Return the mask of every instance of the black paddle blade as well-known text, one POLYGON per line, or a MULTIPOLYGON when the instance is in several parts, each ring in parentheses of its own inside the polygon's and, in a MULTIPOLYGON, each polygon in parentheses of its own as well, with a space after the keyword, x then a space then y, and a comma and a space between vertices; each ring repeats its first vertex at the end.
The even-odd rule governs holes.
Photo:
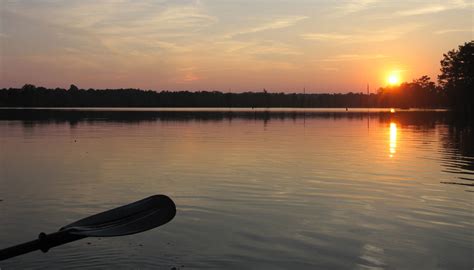
POLYGON ((61 228, 60 231, 67 230, 68 234, 79 235, 89 237, 107 237, 133 234, 145 231, 159 226, 165 224, 173 219, 176 213, 176 207, 173 201, 168 197, 164 195, 154 195, 130 204, 106 211, 77 221, 61 228))

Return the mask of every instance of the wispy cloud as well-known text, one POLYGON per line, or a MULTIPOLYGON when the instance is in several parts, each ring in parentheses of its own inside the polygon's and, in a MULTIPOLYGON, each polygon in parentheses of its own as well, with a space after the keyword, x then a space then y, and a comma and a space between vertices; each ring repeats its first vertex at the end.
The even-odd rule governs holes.
POLYGON ((321 67, 320 69, 324 71, 331 72, 337 71, 340 69, 336 67, 321 67))
POLYGON ((423 15, 434 14, 442 12, 449 10, 459 9, 463 9, 473 5, 472 2, 470 3, 460 0, 453 0, 449 1, 445 1, 441 4, 432 4, 424 6, 415 7, 411 9, 408 9, 395 12, 395 15, 402 16, 410 16, 423 15))
POLYGON ((337 55, 333 57, 325 58, 319 61, 328 62, 341 62, 354 61, 361 60, 374 59, 378 59, 387 58, 387 56, 382 54, 340 54, 342 55, 337 55))
POLYGON ((279 55, 298 55, 302 54, 298 49, 290 46, 286 44, 280 42, 266 41, 250 41, 248 42, 230 41, 217 42, 216 45, 224 47, 226 52, 230 54, 236 54, 240 55, 244 54, 249 55, 266 55, 270 54, 279 55))
POLYGON ((196 81, 201 79, 201 77, 197 76, 194 72, 190 71, 185 74, 184 75, 181 80, 181 83, 188 83, 196 81))
POLYGON ((225 35, 226 38, 231 38, 235 36, 240 35, 255 33, 264 31, 271 30, 286 28, 294 25, 303 20, 307 19, 309 17, 305 16, 287 16, 285 17, 281 17, 254 27, 249 28, 245 29, 225 35))
POLYGON ((441 5, 431 5, 433 6, 429 6, 418 8, 407 10, 400 11, 395 13, 397 15, 404 16, 408 16, 421 15, 428 14, 437 13, 450 9, 450 7, 441 5))
POLYGON ((96 34, 105 35, 157 35, 169 37, 183 36, 183 34, 193 34, 214 24, 218 21, 216 17, 207 14, 198 6, 188 5, 182 6, 173 6, 162 8, 157 8, 151 11, 142 11, 147 15, 135 16, 126 21, 117 21, 112 17, 104 18, 93 26, 87 28, 96 34))
POLYGON ((348 40, 354 37, 353 36, 353 35, 348 34, 332 33, 307 33, 301 35, 302 38, 308 40, 328 41, 339 40, 348 40))
POLYGON ((194 28, 198 27, 200 28, 207 27, 217 22, 217 18, 205 13, 200 7, 194 6, 178 6, 174 7, 170 7, 165 10, 146 20, 137 21, 135 25, 146 25, 152 28, 149 30, 156 29, 164 29, 166 28, 175 30, 177 29, 190 28, 194 28))
POLYGON ((456 33, 467 32, 471 32, 472 34, 473 30, 474 29, 469 29, 465 28, 467 29, 446 29, 440 30, 433 32, 436 34, 441 34, 456 33))
MULTIPOLYGON (((205 9, 199 1, 181 1, 177 2, 155 1, 146 1, 135 3, 128 1, 86 1, 80 4, 72 1, 55 5, 44 3, 38 4, 36 8, 20 3, 15 3, 17 6, 7 8, 7 12, 11 13, 12 23, 17 24, 19 20, 26 20, 34 22, 38 25, 47 25, 56 31, 55 36, 58 36, 58 31, 62 35, 61 40, 67 40, 80 35, 82 40, 93 40, 99 42, 94 46, 88 46, 84 51, 98 47, 105 47, 115 54, 138 54, 157 53, 167 50, 173 52, 181 52, 189 50, 189 44, 181 45, 176 39, 193 36, 199 36, 199 32, 217 23, 217 17, 208 14, 205 9)), ((54 46, 62 46, 61 41, 54 46)), ((80 46, 81 42, 75 45, 80 46)))
POLYGON ((372 32, 358 33, 354 34, 336 33, 312 33, 302 34, 301 37, 306 40, 320 41, 325 42, 355 43, 381 42, 395 40, 401 37, 405 33, 401 32, 379 31, 374 31, 372 32))
POLYGON ((337 7, 337 10, 341 12, 342 14, 355 13, 369 8, 374 6, 376 3, 380 1, 381 0, 353 0, 349 1, 340 1, 343 3, 337 7))
POLYGON ((180 53, 192 51, 193 44, 186 43, 182 41, 183 37, 199 36, 199 33, 217 22, 217 18, 213 16, 206 14, 201 7, 193 5, 182 5, 180 6, 173 6, 152 12, 142 18, 137 18, 126 23, 114 24, 105 23, 101 24, 91 31, 101 38, 104 44, 107 44, 109 48, 124 52, 139 49, 142 54, 152 53, 155 54, 164 50, 173 53, 180 53))
POLYGON ((306 33, 301 35, 301 39, 310 40, 324 42, 351 43, 372 43, 396 40, 400 38, 406 34, 410 32, 415 31, 422 26, 422 24, 414 23, 408 24, 389 27, 383 28, 385 29, 363 30, 361 29, 350 32, 330 32, 306 33))

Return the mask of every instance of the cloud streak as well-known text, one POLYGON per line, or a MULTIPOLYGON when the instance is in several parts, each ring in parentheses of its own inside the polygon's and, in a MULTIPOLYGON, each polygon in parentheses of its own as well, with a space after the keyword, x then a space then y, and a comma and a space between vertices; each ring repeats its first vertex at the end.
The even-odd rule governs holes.
POLYGON ((402 37, 408 33, 415 31, 424 25, 417 23, 410 23, 410 24, 388 27, 384 29, 364 30, 357 30, 350 32, 329 32, 305 33, 300 35, 301 39, 312 41, 325 42, 337 44, 367 43, 374 43, 390 41, 396 40, 402 37))
POLYGON ((327 58, 325 58, 319 61, 326 62, 340 62, 355 61, 373 59, 378 59, 387 58, 387 56, 382 54, 340 54, 342 55, 337 55, 333 57, 327 58))
POLYGON ((301 37, 305 40, 317 41, 324 42, 352 43, 369 43, 390 41, 398 39, 403 36, 404 32, 378 31, 374 31, 372 32, 359 33, 353 34, 337 33, 310 33, 302 34, 301 37))
POLYGON ((226 38, 231 38, 240 35, 251 34, 269 30, 273 30, 285 28, 290 27, 298 23, 303 20, 308 19, 308 17, 306 16, 289 16, 285 17, 281 17, 257 26, 245 29, 225 35, 226 38))
POLYGON ((401 11, 395 13, 396 15, 405 16, 410 16, 421 15, 437 13, 450 9, 452 8, 446 6, 440 5, 434 5, 432 6, 428 6, 414 9, 401 11))
POLYGON ((343 4, 337 7, 337 10, 341 12, 343 14, 347 14, 359 12, 370 8, 375 6, 376 3, 380 1, 381 0, 353 0, 351 1, 340 1, 344 3, 343 4))
POLYGON ((236 54, 240 55, 244 54, 249 55, 266 55, 270 54, 279 55, 301 55, 302 53, 296 48, 280 42, 266 41, 262 42, 252 41, 247 42, 231 41, 222 41, 224 42, 219 42, 215 45, 226 47, 225 48, 226 53, 231 54, 236 54))
POLYGON ((434 33, 439 35, 451 33, 456 33, 471 32, 472 34, 473 30, 474 29, 469 29, 465 28, 467 29, 446 29, 435 31, 434 33))
POLYGON ((396 12, 395 15, 402 16, 414 16, 434 14, 450 10, 460 9, 464 9, 469 7, 469 5, 472 9, 472 1, 470 5, 464 1, 460 0, 456 0, 452 1, 447 1, 443 4, 432 4, 399 11, 396 12))
POLYGON ((336 33, 307 33, 301 35, 302 38, 307 40, 326 41, 335 41, 348 40, 352 39, 355 35, 336 33))

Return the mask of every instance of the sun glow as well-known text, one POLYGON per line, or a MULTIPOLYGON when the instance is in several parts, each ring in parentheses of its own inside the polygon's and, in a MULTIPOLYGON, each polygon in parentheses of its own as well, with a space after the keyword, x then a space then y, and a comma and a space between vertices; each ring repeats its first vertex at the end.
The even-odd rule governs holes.
POLYGON ((400 79, 398 75, 396 74, 390 74, 387 79, 388 84, 392 86, 398 85, 400 83, 400 79))

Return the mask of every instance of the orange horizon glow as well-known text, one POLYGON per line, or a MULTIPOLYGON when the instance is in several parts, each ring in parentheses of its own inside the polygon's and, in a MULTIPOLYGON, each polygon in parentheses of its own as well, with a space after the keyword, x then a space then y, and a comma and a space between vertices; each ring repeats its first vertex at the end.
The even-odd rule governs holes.
POLYGON ((425 75, 435 78, 439 73, 439 62, 444 53, 471 39, 472 9, 453 0, 436 4, 441 7, 433 12, 428 3, 399 1, 271 1, 253 4, 243 4, 243 0, 229 1, 159 1, 98 1, 65 1, 60 5, 53 5, 45 1, 37 1, 34 6, 27 1, 3 1, 0 10, 2 25, 0 32, 1 64, 0 87, 20 87, 27 83, 50 88, 67 88, 71 83, 83 89, 130 88, 177 91, 182 90, 198 91, 213 90, 236 92, 267 90, 271 92, 298 92, 305 88, 307 93, 341 93, 365 91, 368 82, 373 90, 381 87, 398 85, 403 79, 415 79, 425 75), (437 23, 440 17, 445 18, 443 26, 437 23))

